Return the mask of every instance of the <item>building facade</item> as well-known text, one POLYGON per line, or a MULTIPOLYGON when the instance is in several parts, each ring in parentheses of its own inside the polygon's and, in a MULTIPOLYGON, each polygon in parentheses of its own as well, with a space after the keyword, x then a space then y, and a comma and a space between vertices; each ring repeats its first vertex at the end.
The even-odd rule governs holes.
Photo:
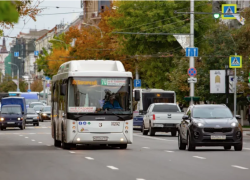
POLYGON ((1 73, 4 77, 5 73, 5 59, 8 55, 9 52, 7 51, 5 38, 3 38, 3 39, 0 51, 0 75, 1 73))

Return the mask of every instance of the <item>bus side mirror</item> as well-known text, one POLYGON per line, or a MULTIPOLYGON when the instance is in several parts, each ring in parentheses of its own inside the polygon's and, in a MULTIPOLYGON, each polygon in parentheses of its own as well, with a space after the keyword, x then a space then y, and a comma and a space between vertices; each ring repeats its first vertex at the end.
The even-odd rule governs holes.
POLYGON ((61 84, 60 87, 60 95, 64 96, 65 94, 66 96, 66 84, 61 84))
POLYGON ((134 96, 135 101, 140 101, 140 91, 139 90, 135 90, 134 94, 135 92, 135 98, 134 96))

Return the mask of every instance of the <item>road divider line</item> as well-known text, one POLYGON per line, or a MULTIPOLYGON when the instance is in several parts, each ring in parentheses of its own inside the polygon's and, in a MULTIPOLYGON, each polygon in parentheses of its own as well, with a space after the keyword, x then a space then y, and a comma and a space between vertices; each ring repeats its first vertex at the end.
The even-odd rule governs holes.
POLYGON ((113 170, 119 170, 119 169, 113 166, 106 166, 109 168, 113 170))
POLYGON ((43 142, 37 142, 41 144, 43 142))
POLYGON ((168 151, 166 150, 165 152, 173 153, 175 151, 168 151))
POLYGON ((249 150, 250 150, 250 148, 244 148, 242 149, 249 150))
POLYGON ((34 141, 36 140, 32 140, 30 141, 34 141))
POLYGON ((202 159, 207 159, 204 157, 196 156, 192 156, 195 158, 202 159))
POLYGON ((53 146, 51 145, 46 145, 49 146, 53 146))
POLYGON ((89 160, 94 160, 94 158, 88 157, 84 157, 89 160))
POLYGON ((148 147, 141 147, 145 149, 151 149, 148 147))
POLYGON ((76 152, 72 151, 70 151, 68 152, 74 154, 76 152))
POLYGON ((159 138, 146 136, 136 134, 132 134, 135 136, 144 138, 157 140, 166 141, 173 142, 177 142, 177 140, 172 140, 159 138))
POLYGON ((18 136, 22 136, 24 135, 20 135, 18 136))
POLYGON ((146 180, 141 178, 140 178, 136 178, 136 180, 146 180))
POLYGON ((24 137, 27 138, 29 137, 24 137))
POLYGON ((240 166, 234 165, 231 166, 239 169, 247 170, 248 168, 240 166))

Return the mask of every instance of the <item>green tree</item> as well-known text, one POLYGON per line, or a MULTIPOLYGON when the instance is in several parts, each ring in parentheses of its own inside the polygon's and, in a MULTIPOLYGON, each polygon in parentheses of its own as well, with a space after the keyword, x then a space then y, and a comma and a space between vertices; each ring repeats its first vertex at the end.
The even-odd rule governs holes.
MULTIPOLYGON (((13 82, 11 77, 10 76, 6 76, 3 78, 3 82, 1 83, 0 84, 0 92, 4 92, 15 91, 17 90, 17 85, 13 82)), ((19 87, 21 92, 26 92, 27 90, 27 83, 23 82, 25 81, 19 80, 19 87)))

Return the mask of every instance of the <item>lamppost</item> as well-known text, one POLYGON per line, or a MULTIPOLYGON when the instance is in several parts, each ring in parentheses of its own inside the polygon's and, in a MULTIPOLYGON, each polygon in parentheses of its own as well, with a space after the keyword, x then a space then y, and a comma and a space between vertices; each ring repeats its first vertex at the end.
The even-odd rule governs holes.
POLYGON ((101 38, 103 38, 103 35, 101 30, 98 26, 85 23, 84 21, 82 24, 82 25, 86 25, 96 27, 98 30, 99 28, 99 30, 101 34, 101 38))
POLYGON ((8 63, 8 64, 13 65, 17 67, 17 92, 20 92, 19 85, 19 78, 20 74, 18 66, 16 64, 9 62, 8 63))

